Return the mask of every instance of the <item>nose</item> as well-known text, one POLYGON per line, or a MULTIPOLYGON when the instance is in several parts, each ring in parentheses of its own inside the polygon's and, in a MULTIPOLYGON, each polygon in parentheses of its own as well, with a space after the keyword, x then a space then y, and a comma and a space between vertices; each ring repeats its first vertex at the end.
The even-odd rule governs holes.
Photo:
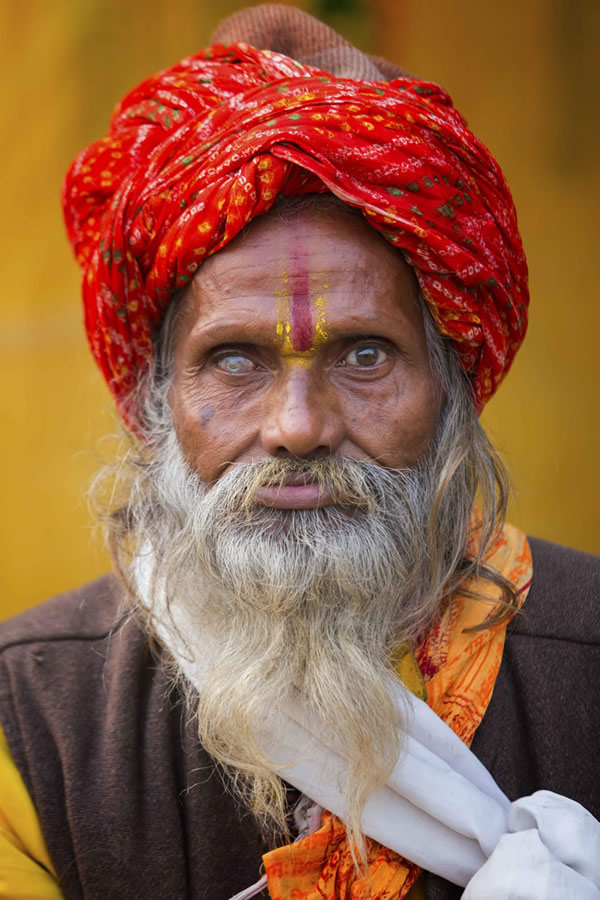
POLYGON ((262 447, 270 456, 279 457, 291 455, 299 457, 314 455, 328 455, 336 452, 343 440, 344 434, 343 425, 334 400, 327 389, 313 379, 308 369, 299 368, 272 388, 267 401, 269 405, 261 432, 262 447))

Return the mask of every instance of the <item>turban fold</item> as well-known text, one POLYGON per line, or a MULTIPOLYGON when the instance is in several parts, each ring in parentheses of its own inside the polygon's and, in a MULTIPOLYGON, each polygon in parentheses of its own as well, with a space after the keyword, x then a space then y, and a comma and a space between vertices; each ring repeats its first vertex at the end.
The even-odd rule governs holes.
POLYGON ((237 41, 210 47, 145 80, 117 105, 107 135, 81 152, 70 167, 63 188, 63 204, 68 233, 83 272, 85 323, 92 351, 126 421, 136 429, 136 410, 130 399, 140 376, 151 364, 153 339, 172 294, 189 283, 204 259, 231 241, 253 218, 268 211, 279 197, 327 191, 362 211, 368 222, 401 251, 416 273, 421 293, 440 332, 451 339, 472 382, 475 403, 480 410, 503 379, 525 334, 528 302, 527 269, 511 196, 498 163, 470 130, 441 87, 406 75, 368 80, 344 77, 275 52, 237 41))

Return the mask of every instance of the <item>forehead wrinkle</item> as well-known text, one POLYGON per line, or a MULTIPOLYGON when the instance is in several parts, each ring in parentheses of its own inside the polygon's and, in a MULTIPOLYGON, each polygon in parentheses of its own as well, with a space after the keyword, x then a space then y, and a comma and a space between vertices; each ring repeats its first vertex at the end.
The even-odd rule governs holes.
POLYGON ((245 243, 238 244, 234 241, 208 258, 198 270, 192 282, 194 289, 202 293, 207 290, 215 290, 222 294, 238 293, 231 289, 231 282, 240 279, 241 286, 255 280, 262 285, 271 273, 274 278, 281 267, 285 267, 289 256, 277 247, 260 241, 246 239, 245 243))
MULTIPOLYGON (((326 292, 331 299, 342 292, 370 296, 382 290, 383 275, 378 266, 371 263, 370 241, 363 242, 358 237, 351 242, 355 251, 351 265, 347 266, 347 256, 331 251, 326 254, 322 252, 322 246, 304 219, 283 223, 273 234, 272 223, 268 223, 270 237, 265 241, 266 234, 258 221, 259 229, 244 236, 243 242, 234 242, 206 260, 198 271, 190 286, 195 311, 201 317, 206 313, 219 311, 219 302, 225 298, 235 298, 245 304, 250 314, 254 294, 257 299, 253 305, 258 306, 266 293, 276 301, 281 292, 282 272, 286 273, 288 291, 290 296, 308 280, 309 294, 326 292), (302 243, 298 247, 298 235, 302 243)), ((397 250, 389 247, 400 263, 396 282, 398 294, 406 295, 410 291, 415 304, 419 306, 417 283, 413 270, 409 268, 397 250)), ((339 241, 340 249, 349 243, 350 239, 342 234, 339 241)), ((391 314, 390 319, 405 318, 398 303, 398 316, 391 314)), ((334 322, 328 321, 328 331, 336 330, 334 322)))

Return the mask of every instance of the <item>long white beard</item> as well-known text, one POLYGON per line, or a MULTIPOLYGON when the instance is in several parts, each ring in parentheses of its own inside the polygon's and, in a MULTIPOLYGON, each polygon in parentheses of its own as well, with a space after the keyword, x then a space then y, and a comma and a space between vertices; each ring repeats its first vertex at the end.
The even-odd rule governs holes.
POLYGON ((432 591, 428 577, 427 534, 431 506, 428 467, 395 473, 373 464, 333 458, 308 462, 276 460, 237 467, 207 490, 185 464, 174 437, 164 452, 155 487, 160 497, 150 539, 155 561, 154 582, 173 609, 186 609, 186 633, 180 636, 192 660, 210 633, 215 644, 201 695, 190 693, 202 742, 216 759, 234 773, 239 791, 264 824, 285 830, 284 794, 275 761, 263 753, 261 735, 281 703, 300 701, 307 714, 325 724, 347 765, 346 822, 358 837, 361 809, 367 796, 385 781, 398 755, 399 707, 391 698, 391 686, 396 680, 391 661, 392 650, 431 623, 441 599, 432 591), (259 486, 280 483, 291 471, 319 477, 338 501, 322 509, 295 511, 268 509, 251 501, 259 486))

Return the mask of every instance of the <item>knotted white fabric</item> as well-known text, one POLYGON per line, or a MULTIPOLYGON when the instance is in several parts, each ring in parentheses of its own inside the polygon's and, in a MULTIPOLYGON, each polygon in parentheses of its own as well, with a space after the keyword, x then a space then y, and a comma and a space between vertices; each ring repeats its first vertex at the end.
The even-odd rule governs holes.
MULTIPOLYGON (((465 900, 570 900, 600 900, 600 824, 578 803, 543 790, 511 804, 482 763, 426 703, 408 694, 399 682, 396 701, 402 705, 406 730, 402 737, 402 751, 387 784, 370 796, 363 810, 362 825, 365 834, 423 868, 461 886, 468 885, 465 900)), ((347 767, 326 730, 311 721, 299 704, 288 703, 281 707, 263 739, 263 751, 276 762, 278 774, 302 793, 344 820, 343 786, 347 767)), ((173 600, 168 609, 159 591, 155 593, 153 605, 157 634, 193 687, 200 692, 218 651, 218 639, 205 624, 200 631, 186 605, 173 600)), ((147 602, 152 568, 151 556, 138 557, 136 578, 141 602, 147 602)))
POLYGON ((509 808, 507 821, 509 832, 502 835, 489 859, 470 881, 463 895, 463 900, 597 900, 600 896, 600 823, 580 805, 569 799, 547 791, 541 791, 516 801, 509 808))

